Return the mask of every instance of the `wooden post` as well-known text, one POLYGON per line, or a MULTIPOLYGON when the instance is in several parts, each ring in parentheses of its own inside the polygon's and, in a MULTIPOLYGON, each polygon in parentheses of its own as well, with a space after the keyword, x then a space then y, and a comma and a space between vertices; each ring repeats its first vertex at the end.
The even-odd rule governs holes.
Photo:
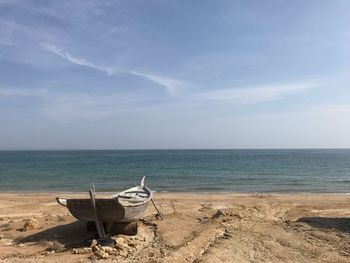
POLYGON ((96 227, 99 237, 100 238, 105 238, 105 234, 104 231, 103 226, 100 222, 98 218, 98 216, 96 208, 95 198, 95 194, 92 189, 89 191, 90 197, 92 208, 93 213, 95 221, 96 227))

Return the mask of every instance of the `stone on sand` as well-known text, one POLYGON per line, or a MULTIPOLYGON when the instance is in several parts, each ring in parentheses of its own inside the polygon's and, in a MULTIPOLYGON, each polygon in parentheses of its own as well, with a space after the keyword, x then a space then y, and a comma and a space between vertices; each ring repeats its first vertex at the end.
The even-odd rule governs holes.
POLYGON ((92 252, 92 249, 90 248, 79 248, 81 249, 77 248, 73 248, 72 251, 73 254, 87 254, 92 252))
POLYGON ((122 237, 118 237, 114 239, 116 242, 115 247, 118 251, 120 256, 124 257, 128 257, 129 251, 129 246, 126 240, 122 237))
POLYGON ((225 216, 227 214, 221 209, 220 209, 216 210, 217 211, 213 214, 212 218, 218 218, 222 216, 225 216))
POLYGON ((99 258, 102 259, 106 259, 110 257, 110 255, 106 252, 104 251, 100 245, 97 245, 92 247, 92 251, 94 254, 95 255, 99 258))
POLYGON ((26 220, 23 227, 23 231, 34 230, 39 228, 39 224, 37 220, 33 218, 28 218, 30 219, 26 219, 26 220))

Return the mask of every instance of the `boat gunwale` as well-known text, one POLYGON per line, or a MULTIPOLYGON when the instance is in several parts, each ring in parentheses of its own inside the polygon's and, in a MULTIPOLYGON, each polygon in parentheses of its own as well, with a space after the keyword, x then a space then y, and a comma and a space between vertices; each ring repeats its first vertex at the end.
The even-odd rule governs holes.
MULTIPOLYGON (((133 202, 133 203, 125 201, 126 202, 120 201, 118 196, 122 193, 126 192, 130 189, 136 188, 134 187, 133 187, 121 192, 105 198, 96 198, 96 202, 98 200, 104 199, 102 200, 115 199, 121 206, 126 207, 134 207, 141 206, 147 203, 151 200, 153 196, 153 192, 146 186, 145 185, 142 189, 147 190, 145 191, 148 195, 148 197, 143 200, 133 202)), ((70 198, 60 197, 56 197, 56 201, 61 205, 67 207, 67 201, 70 200, 86 200, 90 201, 90 198, 70 198)))

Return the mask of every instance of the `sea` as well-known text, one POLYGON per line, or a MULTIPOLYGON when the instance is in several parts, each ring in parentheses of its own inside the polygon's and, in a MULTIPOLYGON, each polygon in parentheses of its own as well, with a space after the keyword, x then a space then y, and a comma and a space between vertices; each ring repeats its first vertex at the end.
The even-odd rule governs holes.
POLYGON ((142 177, 146 176, 146 184, 155 192, 206 192, 210 193, 219 192, 256 193, 263 192, 290 193, 300 192, 307 193, 350 193, 350 149, 295 149, 241 150, 81 150, 59 151, 0 151, 0 192, 53 192, 57 191, 72 192, 80 192, 89 190, 93 183, 97 191, 106 192, 119 191, 138 184, 142 177))

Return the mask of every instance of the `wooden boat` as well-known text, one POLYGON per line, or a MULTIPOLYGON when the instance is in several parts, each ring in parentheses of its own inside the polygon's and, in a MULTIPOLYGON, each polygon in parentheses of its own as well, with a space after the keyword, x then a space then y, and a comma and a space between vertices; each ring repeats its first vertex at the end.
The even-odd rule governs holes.
POLYGON ((152 198, 152 192, 144 183, 144 177, 143 177, 139 186, 133 187, 117 194, 115 194, 108 198, 95 198, 93 192, 93 198, 56 198, 58 203, 66 207, 75 218, 85 221, 97 221, 96 219, 102 223, 114 223, 121 222, 125 223, 130 222, 134 222, 142 217, 146 209, 149 202, 152 198))

